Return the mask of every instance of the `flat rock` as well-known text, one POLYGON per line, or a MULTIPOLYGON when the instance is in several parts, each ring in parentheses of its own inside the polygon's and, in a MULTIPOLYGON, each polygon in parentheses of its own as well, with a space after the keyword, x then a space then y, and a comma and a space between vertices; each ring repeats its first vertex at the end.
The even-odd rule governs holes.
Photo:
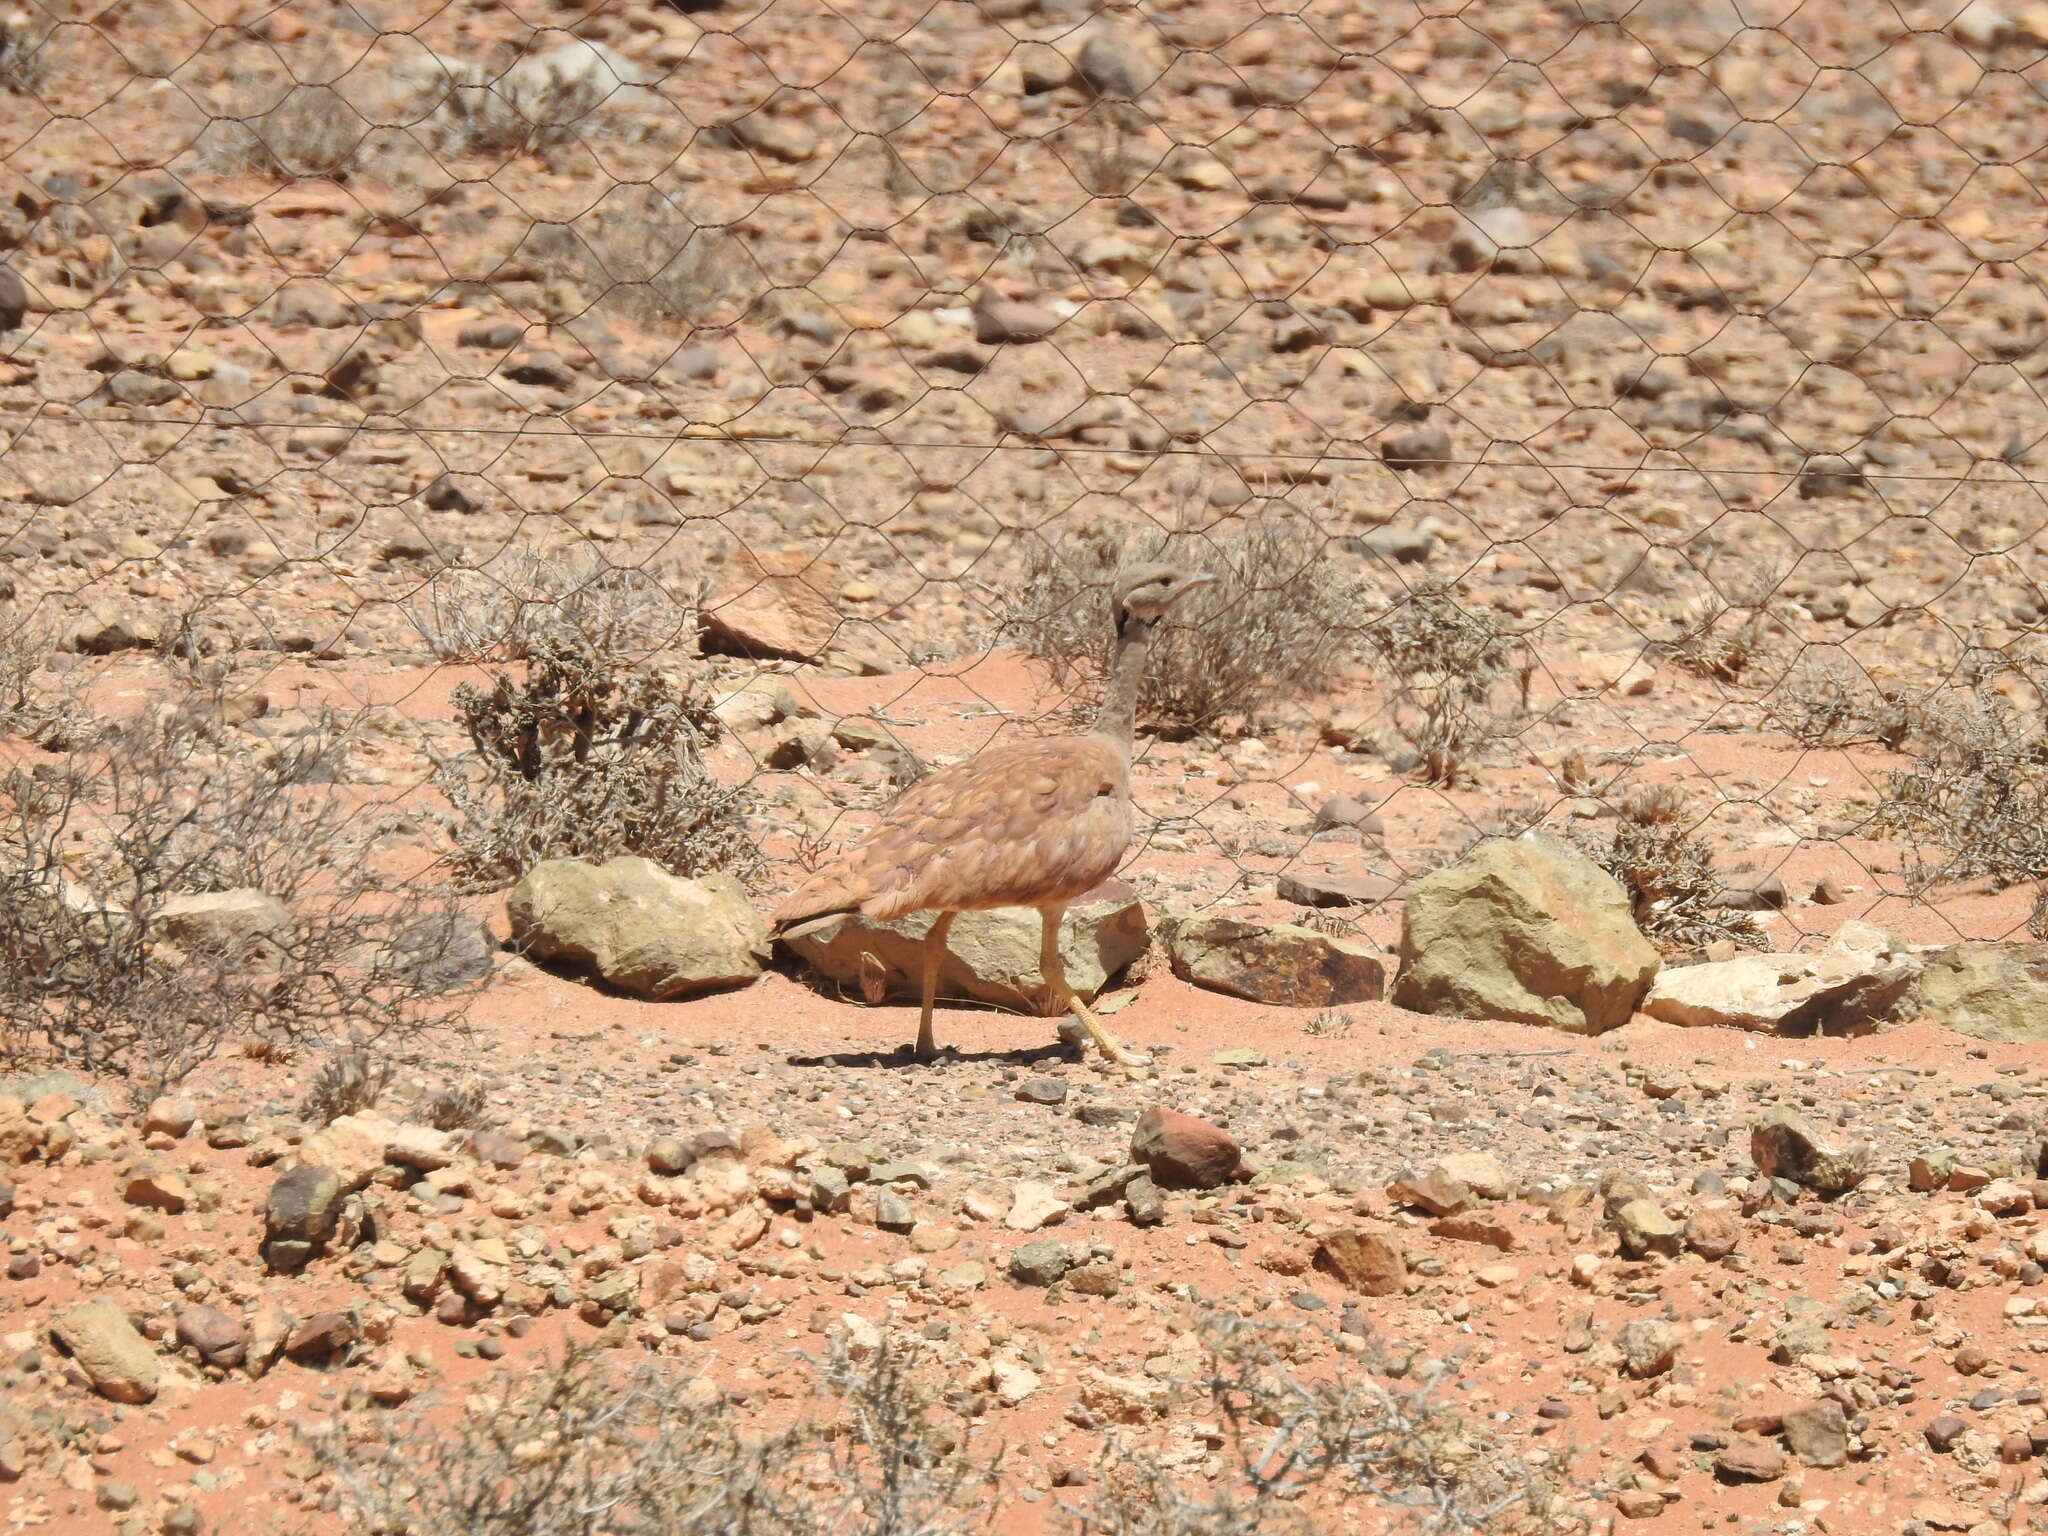
POLYGON ((976 341, 985 345, 1041 341, 1059 326, 1062 317, 1050 307, 1030 301, 1006 298, 991 289, 983 288, 976 295, 972 307, 976 341))
MULTIPOLYGON (((935 914, 920 912, 886 923, 857 914, 833 914, 795 925, 780 936, 789 949, 821 976, 873 999, 917 1000, 920 995, 923 941, 935 914)), ((950 926, 938 970, 938 991, 941 998, 972 1000, 1031 1011, 1043 1008, 1046 994, 1039 963, 1042 922, 1037 909, 1017 907, 961 913, 950 926)), ((1133 889, 1119 881, 1110 881, 1079 898, 1067 907, 1060 929, 1061 954, 1068 984, 1084 999, 1091 999, 1149 947, 1144 911, 1133 889)))
POLYGON ((1024 1180, 1014 1185, 1011 1204, 1003 1224, 1012 1231, 1031 1232, 1062 1220, 1072 1209, 1053 1186, 1042 1181, 1024 1180))
POLYGON ((288 942, 293 930, 292 918, 282 902, 258 889, 239 889, 226 891, 178 895, 167 898, 152 917, 151 932, 188 952, 254 963, 288 942))
POLYGON ((1664 1022, 1685 1026, 1721 1026, 1792 1036, 1870 1033, 1909 1010, 1922 969, 1921 958, 1895 938, 1863 923, 1850 923, 1837 934, 1825 950, 1815 954, 1743 954, 1730 959, 1661 970, 1641 1005, 1643 1013, 1664 1022))
POLYGON ((1456 1215, 1482 1202, 1503 1200, 1513 1193, 1514 1180, 1494 1157, 1485 1153, 1457 1153, 1447 1155, 1426 1168, 1404 1170, 1388 1184, 1388 1194, 1395 1200, 1439 1217, 1456 1215))
POLYGON ((1384 995, 1385 977, 1383 962, 1368 946, 1291 924, 1257 922, 1228 917, 1168 913, 1160 923, 1160 937, 1175 976, 1206 989, 1276 1006, 1323 1007, 1377 1000, 1384 995))
POLYGON ((1400 947, 1401 969, 1391 997, 1397 1005, 1425 1013, 1548 1025, 1578 1033, 1600 1033, 1627 1022, 1658 972, 1658 954, 1634 924, 1628 899, 1617 882, 1578 850, 1539 834, 1487 841, 1416 883, 1404 907, 1400 947))
POLYGON ((813 662, 822 658, 838 634, 842 619, 830 595, 841 585, 838 573, 828 562, 796 555, 736 553, 728 560, 701 608, 701 643, 706 653, 813 662))
POLYGON ((2048 943, 2003 944, 1966 941, 1926 955, 1919 991, 1921 1005, 1934 1022, 1957 1033, 1992 1042, 2036 1042, 2048 1040, 2048 943))
POLYGON ((103 1297, 76 1305, 59 1314, 50 1326, 53 1336, 88 1378, 96 1392, 114 1402, 138 1405, 155 1399, 160 1381, 160 1362, 152 1347, 133 1326, 125 1312, 111 1300, 103 1297))
POLYGON ((1405 899, 1409 889, 1409 882, 1376 873, 1343 874, 1330 872, 1299 872, 1278 876, 1274 892, 1280 900, 1296 905, 1321 909, 1377 906, 1383 902, 1405 899))
POLYGON ((769 956, 767 921, 752 909, 738 880, 719 872, 689 880, 673 875, 650 859, 627 856, 597 864, 571 859, 546 860, 525 875, 506 899, 514 947, 531 958, 578 968, 631 995, 652 1000, 668 999, 751 982, 760 975, 769 956))

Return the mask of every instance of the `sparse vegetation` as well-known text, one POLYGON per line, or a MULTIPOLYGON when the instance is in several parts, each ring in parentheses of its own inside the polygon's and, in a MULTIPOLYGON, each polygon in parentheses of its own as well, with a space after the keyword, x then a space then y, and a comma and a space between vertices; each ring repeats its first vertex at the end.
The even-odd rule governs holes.
POLYGON ((838 1536, 935 1536, 981 1528, 982 1508, 970 1497, 987 1472, 967 1443, 964 1418, 941 1407, 938 1393, 915 1378, 907 1345, 887 1339, 862 1358, 841 1344, 822 1368, 821 1397, 808 1415, 771 1430, 748 1426, 731 1404, 668 1360, 630 1369, 595 1351, 575 1352, 538 1380, 477 1401, 451 1423, 424 1416, 403 1430, 352 1443, 333 1433, 312 1441, 353 1529, 410 1536, 838 1536))
POLYGON ((32 18, 25 12, 15 12, 0 19, 0 87, 15 93, 31 93, 40 85, 48 72, 48 62, 44 51, 48 32, 37 30, 32 18))
POLYGON ((510 548, 480 567, 452 567, 438 571, 406 613, 435 656, 456 663, 529 660, 537 636, 566 633, 599 654, 637 661, 663 650, 696 651, 699 626, 693 592, 687 600, 646 570, 613 566, 595 549, 580 547, 558 554, 522 546, 510 548))
POLYGON ((740 241, 726 230, 698 224, 674 198, 653 185, 619 189, 595 209, 572 222, 537 226, 522 244, 518 258, 528 269, 570 282, 590 307, 622 321, 680 333, 735 317, 724 312, 751 260, 740 241))
POLYGON ((1860 669, 1836 657, 1795 668, 1765 701, 1767 719, 1805 746, 1842 748, 1867 742, 1900 751, 1915 730, 1920 710, 1914 701, 1878 687, 1860 669))
POLYGON ((301 1118, 316 1126, 324 1126, 340 1118, 374 1108, 390 1085, 396 1069, 364 1047, 349 1047, 333 1052, 318 1070, 300 1111, 301 1118))
POLYGON ((1450 1404, 1453 1371, 1442 1364, 1400 1381, 1370 1336, 1362 1359, 1334 1375, 1310 1375, 1297 1364, 1308 1335, 1217 1314, 1201 1327, 1207 1357, 1201 1416, 1216 1428, 1215 1475, 1196 1481, 1133 1437, 1114 1437, 1103 1451, 1099 1487, 1085 1504, 1065 1507, 1076 1536, 1302 1536, 1329 1529, 1332 1509, 1372 1508, 1418 1531, 1513 1533, 1563 1529, 1558 1492, 1541 1476, 1499 1450, 1484 1427, 1450 1404))
POLYGON ((474 1081, 437 1089, 426 1101, 423 1112, 424 1120, 433 1128, 446 1131, 477 1128, 486 1124, 489 1118, 487 1098, 482 1086, 474 1081))
POLYGON ((1734 607, 1714 599, 1690 604, 1677 617, 1677 633, 1668 644, 1668 653, 1675 664, 1701 677, 1724 683, 1739 683, 1770 654, 1771 618, 1764 606, 1734 607))
POLYGON ((463 684, 454 701, 472 750, 438 765, 438 782, 453 806, 458 877, 471 888, 487 889, 513 882, 541 860, 558 857, 601 859, 624 854, 644 855, 681 875, 716 869, 747 871, 759 854, 744 825, 749 795, 712 778, 700 750, 716 729, 716 720, 686 682, 625 664, 573 630, 556 627, 529 642, 525 680, 501 674, 488 691, 463 684))
MULTIPOLYGON (((310 1441, 353 1528, 412 1536, 928 1536, 983 1528, 998 1463, 977 1453, 970 1430, 975 1390, 926 1386, 914 1343, 885 1336, 861 1358, 841 1340, 821 1369, 817 1399, 772 1429, 749 1424, 729 1401, 668 1361, 630 1368, 594 1351, 573 1354, 539 1380, 475 1399, 453 1423, 424 1415, 399 1430, 350 1441, 331 1431, 310 1441)), ((1085 1503, 1061 1500, 1053 1526, 1074 1536, 1282 1536, 1319 1530, 1337 1503, 1409 1518, 1417 1531, 1517 1533, 1561 1529, 1560 1500, 1545 1479, 1502 1453, 1487 1430, 1449 1403, 1450 1371, 1440 1367, 1397 1385, 1376 1350, 1333 1377, 1298 1367, 1309 1335, 1218 1316, 1202 1328, 1207 1365, 1195 1388, 1219 1447, 1198 1476, 1139 1432, 1110 1437, 1085 1503)))
POLYGON ((2048 875, 2048 741, 2038 714, 2027 713, 1981 688, 1955 698, 1948 708, 1927 711, 1920 731, 1924 741, 1911 768, 1885 774, 1875 824, 1908 840, 1921 887, 1935 880, 1989 877, 2003 886, 2048 875), (1941 849, 1941 857, 1929 857, 1929 848, 1941 849))
POLYGON ((459 1014, 465 995, 416 982, 406 968, 381 966, 379 958, 430 910, 377 873, 365 829, 328 786, 347 739, 330 723, 252 750, 224 742, 194 715, 172 706, 160 718, 128 722, 63 760, 14 764, 0 775, 0 1052, 16 1063, 47 1059, 90 1070, 126 1073, 144 1095, 174 1083, 238 1034, 317 1040, 349 1029, 371 1038, 443 1022, 459 1014))
POLYGON ((1525 641, 1490 615, 1462 605, 1447 584, 1430 582, 1419 585, 1365 630, 1365 645, 1393 687, 1391 723, 1418 756, 1427 781, 1446 786, 1469 774, 1470 763, 1486 743, 1512 728, 1529 710, 1528 692, 1535 661, 1525 641))
POLYGON ((326 84, 293 83, 269 109, 247 118, 219 117, 209 122, 194 145, 200 170, 225 177, 259 177, 279 181, 323 177, 344 183, 359 170, 372 128, 342 94, 326 84))
POLYGON ((1358 652, 1367 614, 1363 585, 1336 565, 1319 533, 1295 523, 1254 523, 1229 536, 1182 549, 1165 535, 1107 526, 1055 547, 1034 544, 1027 550, 1022 577, 999 622, 999 634, 1048 665, 1062 689, 1090 686, 1099 679, 1110 625, 1110 592, 1119 566, 1161 557, 1170 547, 1199 560, 1220 578, 1214 587, 1193 593, 1175 609, 1156 640, 1139 698, 1140 723, 1166 735, 1221 729, 1230 719, 1262 720, 1284 705, 1326 694, 1358 652))
POLYGON ((1674 785, 1659 785, 1642 788, 1621 799, 1611 833, 1578 835, 1577 842, 1631 895, 1637 927, 1656 944, 1665 949, 1696 949, 1724 939, 1748 948, 1763 948, 1766 940, 1754 914, 1721 906, 1725 882, 1713 865, 1709 846, 1695 833, 1685 793, 1674 785))
POLYGON ((19 624, 0 632, 0 738, 19 737, 40 745, 60 746, 69 729, 82 723, 79 711, 50 671, 55 645, 48 631, 39 626, 19 624))

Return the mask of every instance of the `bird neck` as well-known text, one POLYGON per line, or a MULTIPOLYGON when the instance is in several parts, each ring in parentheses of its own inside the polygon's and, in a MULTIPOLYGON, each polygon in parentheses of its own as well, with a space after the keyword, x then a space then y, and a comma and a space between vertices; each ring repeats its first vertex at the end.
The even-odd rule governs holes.
POLYGON ((1094 733, 1111 741, 1128 757, 1134 736, 1137 699, 1153 637, 1154 622, 1127 616, 1119 625, 1109 667, 1107 688, 1093 727, 1094 733))

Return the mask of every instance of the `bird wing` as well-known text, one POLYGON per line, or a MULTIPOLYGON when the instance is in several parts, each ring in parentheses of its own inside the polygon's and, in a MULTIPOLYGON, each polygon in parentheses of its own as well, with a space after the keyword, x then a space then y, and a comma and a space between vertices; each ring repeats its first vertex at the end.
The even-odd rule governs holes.
POLYGON ((1000 744, 926 776, 888 806, 870 833, 813 874, 781 903, 775 915, 778 924, 851 908, 885 921, 923 908, 958 911, 1043 903, 1082 894, 1116 871, 1132 835, 1127 766, 1111 745, 1087 736, 1000 744))

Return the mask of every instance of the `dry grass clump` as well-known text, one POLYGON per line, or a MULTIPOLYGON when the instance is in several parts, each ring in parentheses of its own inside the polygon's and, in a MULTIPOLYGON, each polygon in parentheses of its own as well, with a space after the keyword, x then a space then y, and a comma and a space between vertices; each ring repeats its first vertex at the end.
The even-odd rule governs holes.
POLYGON ((1880 688, 1860 669, 1837 656, 1795 667, 1765 701, 1767 719, 1805 746, 1837 748, 1874 743, 1894 751, 1901 750, 1918 725, 1922 709, 1913 701, 1880 688))
POLYGON ((507 549, 480 567, 450 567, 436 573, 406 614, 434 654, 444 661, 473 662, 528 660, 538 635, 566 632, 599 653, 635 660, 669 649, 697 650, 699 625, 695 601, 678 596, 657 576, 639 568, 614 566, 598 550, 581 547, 559 554, 521 546, 507 549))
POLYGON ((0 1056, 127 1074, 144 1096, 175 1082, 233 1038, 263 1033, 274 1042, 410 1032, 454 1018, 467 999, 434 962, 432 935, 460 933, 431 907, 377 872, 369 832, 332 788, 335 763, 346 755, 346 735, 329 722, 256 750, 224 740, 200 718, 173 706, 162 717, 109 728, 69 758, 15 764, 0 773, 0 1056))
POLYGON ((84 722, 74 700, 59 684, 49 668, 57 647, 50 631, 37 625, 19 624, 0 633, 0 738, 15 737, 55 749, 64 745, 66 737, 84 722))
MULTIPOLYGON (((323 1507, 370 1536, 930 1536, 987 1528, 988 1512, 1006 1504, 1005 1458, 979 1455, 970 1432, 979 1397, 973 1388, 926 1386, 946 1372, 917 1342, 888 1336, 859 1356, 841 1339, 820 1369, 815 1397, 780 1409, 774 1428, 753 1427, 715 1389, 673 1361, 625 1362, 589 1351, 572 1354, 555 1370, 474 1396, 454 1419, 424 1409, 398 1425, 381 1415, 349 1433, 345 1420, 331 1420, 309 1435, 323 1507)), ((1509 1535, 1565 1529, 1563 1502, 1540 1474, 1507 1458, 1485 1425, 1454 1408, 1447 1368, 1410 1375, 1375 1352, 1303 1369, 1320 1336, 1218 1318, 1203 1326, 1208 1362, 1194 1407, 1210 1424, 1207 1455, 1163 1452, 1146 1435, 1112 1435, 1085 1501, 1050 1510, 1052 1527, 1073 1536, 1290 1536, 1328 1530, 1340 1512, 1367 1513, 1400 1529, 1509 1535)))
POLYGON ((983 1528, 987 1508, 972 1497, 986 1470, 972 1457, 958 1419, 941 1411, 936 1393, 914 1380, 907 1347, 887 1340, 863 1360, 837 1346, 821 1372, 823 1393, 810 1412, 772 1430, 752 1430, 717 1392, 670 1361, 628 1367, 591 1350, 573 1354, 545 1375, 470 1398, 468 1411, 451 1421, 422 1413, 401 1427, 379 1420, 354 1436, 333 1425, 311 1439, 329 1506, 367 1536, 821 1536, 831 1532, 926 1536, 983 1528))
POLYGON ((32 93, 48 74, 48 61, 45 50, 49 35, 48 29, 37 26, 33 17, 25 11, 16 11, 0 18, 0 88, 19 94, 32 93))
POLYGON ((1687 605, 1676 618, 1676 634, 1667 647, 1671 660, 1682 668, 1704 678, 1725 683, 1739 683, 1772 654, 1772 620, 1764 607, 1737 607, 1713 599, 1687 605))
POLYGON ((245 118, 227 116, 212 118, 193 145, 199 171, 222 177, 259 177, 280 182, 306 178, 325 178, 344 183, 361 169, 372 128, 343 94, 327 84, 294 83, 268 109, 245 118))
POLYGON ((1946 708, 1926 710, 1919 729, 1926 740, 1909 769, 1885 773, 1875 824, 1909 841, 1918 885, 1924 886, 1939 878, 1966 879, 1988 876, 2002 886, 2048 876, 2048 739, 2039 710, 2025 711, 1981 689, 1954 698, 1946 708))
POLYGON ((1674 785, 1659 785, 1642 788, 1621 800, 1611 834, 1580 834, 1575 841, 1619 882, 1632 899, 1635 921, 1644 935, 1665 950, 1694 950, 1724 939, 1746 948, 1764 948, 1766 937, 1752 912, 1724 909, 1725 880, 1713 865, 1709 845, 1695 834, 1684 793, 1674 785))
POLYGON ((639 105, 652 99, 643 88, 645 72, 605 44, 576 39, 558 47, 527 55, 495 75, 479 62, 430 53, 406 63, 397 73, 415 113, 426 108, 425 134, 432 148, 443 155, 518 155, 554 149, 578 137, 610 134, 618 125, 607 117, 607 108, 639 105))
POLYGON ((340 1118, 374 1108, 393 1079, 395 1068, 363 1047, 349 1047, 332 1053, 317 1073, 299 1113, 302 1119, 316 1126, 324 1126, 340 1118))
POLYGON ((1541 1474, 1507 1456, 1482 1423, 1461 1413, 1451 1401, 1454 1372, 1440 1364, 1412 1376, 1367 1339, 1363 1357, 1311 1374, 1296 1363, 1314 1337, 1221 1314, 1202 1326, 1207 1360, 1201 1416, 1212 1425, 1214 1451, 1190 1474, 1132 1439, 1112 1438, 1086 1505, 1064 1510, 1077 1536, 1314 1536, 1352 1512, 1372 1511, 1379 1528, 1501 1536, 1573 1528, 1558 1492, 1541 1474))
POLYGON ((423 1118, 434 1129, 448 1131, 479 1128, 487 1124, 489 1120, 487 1096, 481 1084, 472 1082, 442 1087, 429 1096, 424 1105, 423 1118))
POLYGON ((1023 574, 998 621, 999 635, 1047 664, 1061 689, 1092 686, 1102 679, 1113 583, 1120 568, 1178 553, 1198 561, 1220 579, 1180 603, 1161 627, 1139 695, 1139 720, 1155 731, 1173 736, 1214 729, 1234 717, 1256 722, 1283 705, 1328 693, 1359 649, 1369 601, 1364 585, 1333 562, 1321 535, 1296 525, 1274 521, 1252 524, 1229 536, 1182 550, 1164 533, 1106 526, 1055 547, 1032 545, 1026 553, 1023 574))
POLYGON ((619 188, 592 211, 571 223, 538 226, 519 248, 522 264, 547 276, 565 278, 582 293, 593 309, 624 322, 682 332, 737 317, 723 313, 752 257, 738 239, 723 229, 699 225, 676 200, 652 184, 619 188))
POLYGON ((1469 774, 1471 760, 1488 743, 1508 731, 1529 712, 1528 692, 1536 661, 1526 642, 1490 615, 1463 606, 1446 583, 1423 582, 1365 629, 1365 648, 1392 682, 1392 725, 1417 754, 1427 781, 1446 786, 1469 774))
POLYGON ((562 857, 601 860, 620 855, 645 855, 680 876, 716 869, 747 871, 760 857, 743 819, 752 801, 744 789, 720 784, 704 765, 701 747, 716 731, 716 717, 686 685, 622 663, 573 630, 559 629, 530 639, 525 680, 500 675, 488 691, 464 684, 453 697, 472 750, 437 765, 437 781, 453 806, 457 876, 470 889, 488 889, 514 882, 541 860, 562 857))

